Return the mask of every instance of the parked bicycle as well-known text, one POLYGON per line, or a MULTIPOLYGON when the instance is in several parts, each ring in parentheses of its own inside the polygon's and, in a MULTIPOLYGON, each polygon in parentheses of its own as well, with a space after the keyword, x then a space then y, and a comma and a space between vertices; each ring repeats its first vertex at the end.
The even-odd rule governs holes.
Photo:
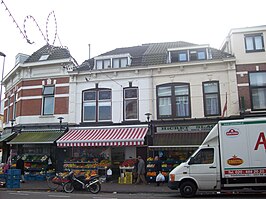
POLYGON ((101 189, 101 183, 98 175, 94 176, 91 176, 87 178, 84 176, 78 176, 80 177, 75 176, 74 172, 72 171, 71 171, 68 176, 67 178, 69 181, 65 183, 64 182, 63 188, 65 192, 70 193, 74 191, 75 190, 86 190, 94 194, 97 194, 101 189))
POLYGON ((70 181, 69 177, 69 173, 56 173, 55 175, 47 176, 46 181, 47 179, 47 184, 50 189, 50 190, 54 191, 58 189, 61 186, 63 189, 64 184, 70 181))

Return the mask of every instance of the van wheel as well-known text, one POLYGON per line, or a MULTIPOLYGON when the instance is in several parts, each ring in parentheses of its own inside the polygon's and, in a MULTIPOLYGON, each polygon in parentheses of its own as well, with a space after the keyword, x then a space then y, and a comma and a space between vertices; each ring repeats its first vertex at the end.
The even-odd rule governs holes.
POLYGON ((196 185, 194 185, 196 184, 190 181, 187 181, 183 182, 180 186, 180 193, 182 197, 190 198, 191 197, 195 196, 197 189, 196 185))

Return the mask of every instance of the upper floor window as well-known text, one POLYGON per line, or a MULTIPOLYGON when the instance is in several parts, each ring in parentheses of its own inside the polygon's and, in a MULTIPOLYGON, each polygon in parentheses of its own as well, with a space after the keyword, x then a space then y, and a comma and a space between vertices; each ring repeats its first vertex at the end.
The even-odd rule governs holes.
POLYGON ((106 69, 111 67, 111 60, 109 59, 106 59, 102 60, 96 60, 96 68, 99 69, 106 69))
POLYGON ((122 58, 113 58, 112 61, 113 68, 117 68, 126 67, 128 64, 128 58, 126 57, 122 58))
POLYGON ((127 67, 131 62, 130 55, 126 54, 127 55, 112 56, 107 56, 99 57, 95 59, 95 65, 96 69, 103 69, 114 68, 118 68, 127 67))
POLYGON ((185 83, 172 83, 174 84, 169 84, 157 86, 157 104, 158 118, 172 118, 185 117, 189 117, 191 116, 190 105, 190 93, 189 84, 185 83))
POLYGON ((252 110, 266 110, 266 72, 253 72, 249 74, 250 92, 251 98, 252 110))
MULTIPOLYGON (((184 62, 200 60, 205 60, 207 59, 207 55, 208 49, 204 48, 200 48, 198 49, 194 49, 182 50, 170 51, 170 61, 171 63, 176 62, 184 62)), ((210 55, 209 57, 211 57, 210 55)))
POLYGON ((187 51, 179 51, 178 54, 178 60, 179 62, 188 61, 187 55, 187 51))
POLYGON ((264 51, 264 46, 263 35, 261 34, 253 34, 251 35, 245 35, 245 44, 246 52, 260 52, 264 51))
POLYGON ((138 88, 133 87, 129 87, 124 89, 124 116, 125 120, 134 120, 138 119, 138 88))
POLYGON ((39 61, 42 61, 47 60, 50 55, 48 54, 44 54, 46 55, 42 55, 39 59, 39 61))
POLYGON ((15 91, 14 96, 13 109, 13 119, 16 119, 16 115, 17 103, 17 94, 15 91))
POLYGON ((53 86, 44 86, 43 89, 43 115, 50 115, 54 114, 54 101, 55 87, 53 86))
POLYGON ((216 116, 221 115, 220 100, 219 86, 219 82, 217 81, 213 81, 209 82, 203 82, 203 94, 204 106, 204 110, 205 116, 216 116))
POLYGON ((9 96, 7 100, 7 110, 6 123, 7 123, 11 120, 9 119, 13 119, 9 117, 12 117, 10 116, 11 110, 10 109, 11 101, 11 97, 9 96))
POLYGON ((83 94, 83 121, 86 122, 91 122, 110 121, 111 119, 111 111, 112 107, 111 106, 111 89, 89 89, 91 90, 84 91, 83 94))
POLYGON ((205 60, 206 58, 206 49, 194 49, 196 50, 191 50, 189 51, 189 55, 190 61, 201 60, 205 60))
POLYGON ((55 87, 53 86, 44 86, 43 89, 43 115, 50 115, 54 114, 54 101, 55 87))

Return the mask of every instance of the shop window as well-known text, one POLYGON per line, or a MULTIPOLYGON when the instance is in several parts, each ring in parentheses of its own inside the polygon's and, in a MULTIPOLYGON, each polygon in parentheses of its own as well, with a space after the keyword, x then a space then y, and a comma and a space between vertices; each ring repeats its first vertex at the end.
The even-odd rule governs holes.
POLYGON ((203 91, 204 109, 204 115, 207 116, 216 116, 221 115, 220 99, 219 86, 219 82, 217 81, 212 81, 208 82, 203 82, 203 91))
POLYGON ((124 119, 127 120, 134 120, 138 119, 138 88, 135 88, 131 87, 129 88, 125 88, 124 91, 124 119))
POLYGON ((264 48, 264 43, 263 34, 252 34, 250 35, 245 35, 245 45, 246 51, 247 53, 252 52, 261 52, 265 51, 264 48))
POLYGON ((55 87, 53 86, 44 86, 43 89, 43 115, 50 115, 54 114, 54 101, 55 87))
POLYGON ((191 162, 191 164, 212 164, 214 161, 214 149, 210 148, 208 149, 203 149, 198 152, 194 157, 191 162))
POLYGON ((111 103, 111 89, 92 89, 83 92, 83 121, 86 122, 93 122, 106 121, 110 121, 111 119, 111 108, 112 110, 111 103))
POLYGON ((252 110, 266 110, 266 72, 251 72, 253 73, 249 73, 249 77, 250 91, 251 98, 252 110))
POLYGON ((157 102, 158 118, 162 119, 163 118, 172 118, 189 117, 191 116, 190 105, 190 95, 189 84, 179 83, 172 83, 174 84, 169 84, 157 86, 157 102))

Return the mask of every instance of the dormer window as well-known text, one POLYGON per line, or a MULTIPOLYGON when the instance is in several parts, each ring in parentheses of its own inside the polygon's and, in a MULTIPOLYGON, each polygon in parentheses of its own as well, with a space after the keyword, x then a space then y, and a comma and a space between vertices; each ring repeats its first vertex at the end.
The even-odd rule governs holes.
POLYGON ((97 60, 96 63, 96 68, 99 69, 106 69, 111 67, 111 60, 110 59, 106 59, 104 60, 97 60))
POLYGON ((189 50, 190 55, 189 58, 190 56, 190 61, 201 60, 205 60, 206 58, 206 49, 198 49, 194 50, 189 50))
POLYGON ((183 62, 184 61, 188 61, 187 56, 187 51, 180 51, 178 54, 178 61, 183 62))
POLYGON ((130 54, 121 54, 117 55, 111 55, 101 56, 94 58, 95 60, 95 69, 101 70, 99 69, 117 68, 121 68, 125 67, 130 66, 131 62, 131 58, 130 54))
POLYGON ((187 49, 183 48, 168 49, 169 53, 168 52, 169 57, 168 61, 170 62, 168 63, 181 62, 186 62, 191 61, 204 60, 211 59, 211 51, 207 50, 210 49, 206 46, 198 46, 187 49))
POLYGON ((113 61, 113 68, 119 68, 126 67, 128 64, 128 59, 126 58, 114 58, 113 61))

